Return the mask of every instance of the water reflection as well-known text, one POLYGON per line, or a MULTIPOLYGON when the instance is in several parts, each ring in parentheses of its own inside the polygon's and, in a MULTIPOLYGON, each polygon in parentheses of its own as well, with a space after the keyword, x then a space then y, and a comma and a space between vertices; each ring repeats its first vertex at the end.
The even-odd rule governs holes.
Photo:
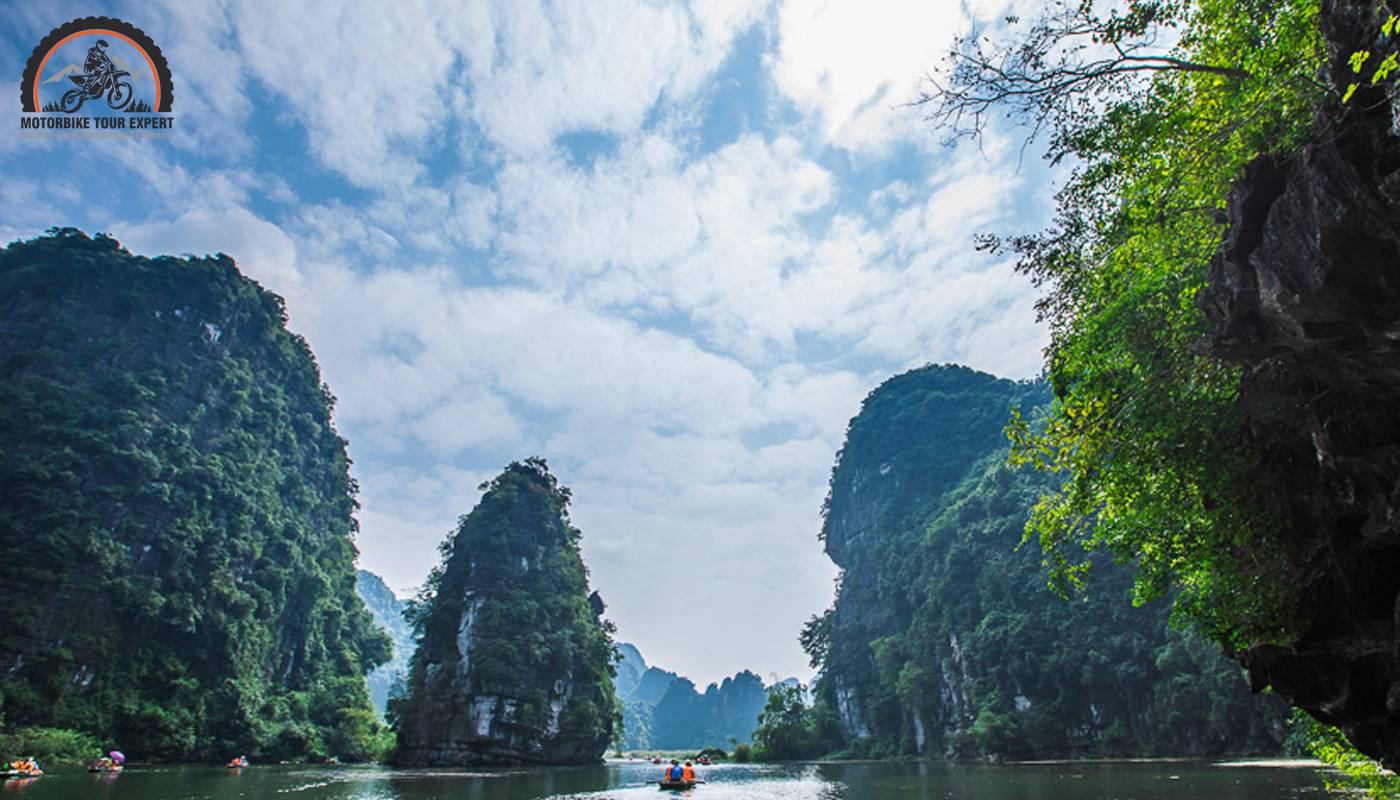
POLYGON ((648 763, 619 763, 589 767, 538 769, 465 770, 430 769, 394 770, 370 767, 255 766, 234 772, 220 767, 133 767, 119 775, 91 775, 81 772, 57 772, 33 781, 7 781, 0 789, 0 795, 35 800, 230 800, 241 798, 285 798, 289 800, 624 800, 635 798, 684 798, 688 800, 1092 800, 1184 800, 1195 797, 1216 800, 1315 800, 1331 797, 1316 769, 1305 765, 1214 765, 1179 762, 1071 762, 998 766, 909 763, 856 763, 788 765, 727 765, 702 769, 705 784, 684 792, 661 792, 655 784, 661 769, 648 763))
POLYGON ((566 795, 567 800, 623 800, 642 797, 651 798, 663 797, 692 798, 696 800, 789 800, 793 798, 810 798, 814 800, 840 800, 847 797, 845 784, 824 776, 817 765, 803 765, 793 767, 761 768, 719 767, 700 773, 705 783, 690 790, 661 792, 655 784, 654 779, 640 785, 619 787, 590 793, 566 795))

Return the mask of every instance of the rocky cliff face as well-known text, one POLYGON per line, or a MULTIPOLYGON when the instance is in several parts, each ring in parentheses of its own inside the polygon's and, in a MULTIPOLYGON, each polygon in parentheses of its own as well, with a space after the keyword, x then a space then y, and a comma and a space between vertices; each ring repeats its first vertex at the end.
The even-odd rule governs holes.
POLYGON ((1099 563, 1086 595, 1071 603, 1052 596, 1036 545, 1019 546, 1028 510, 1051 484, 1046 476, 1006 468, 1008 444, 1002 431, 1012 405, 1030 414, 1049 399, 1044 385, 1007 381, 960 367, 929 367, 892 378, 870 395, 851 425, 832 478, 825 533, 828 551, 843 570, 834 609, 808 626, 803 642, 823 669, 815 690, 820 702, 838 717, 851 755, 918 754, 957 757, 1029 757, 1106 755, 1212 755, 1247 752, 1276 752, 1282 737, 1283 708, 1251 697, 1239 669, 1201 637, 1169 628, 1166 606, 1132 607, 1130 570, 1099 563))
POLYGON ((356 574, 356 590, 377 626, 392 640, 392 658, 369 673, 367 679, 371 702, 381 715, 385 713, 389 696, 402 690, 406 680, 409 662, 415 648, 411 629, 403 617, 405 606, 379 575, 365 570, 358 570, 356 574))
POLYGON ((408 765, 570 764, 600 760, 614 729, 613 649, 600 598, 590 594, 578 544, 580 534, 567 519, 568 490, 558 485, 541 459, 512 464, 486 487, 485 496, 444 545, 444 563, 430 578, 415 621, 421 640, 410 669, 407 698, 390 703, 398 722, 398 763, 408 765))
MULTIPOLYGON (((1256 687, 1269 686, 1322 721, 1339 726, 1362 752, 1400 769, 1400 404, 1400 146, 1395 105, 1364 83, 1345 108, 1323 108, 1311 143, 1284 159, 1258 158, 1232 192, 1228 210, 1230 226, 1202 299, 1213 324, 1210 349, 1245 368, 1241 396, 1248 415, 1247 437, 1259 455, 1260 468, 1275 482, 1272 499, 1282 507, 1286 541, 1295 550, 1301 589, 1296 614, 1303 622, 1299 638, 1286 644, 1255 647, 1240 655, 1256 687)), ((1357 78, 1345 63, 1354 50, 1385 51, 1378 29, 1383 19, 1372 2, 1325 2, 1321 20, 1331 56, 1330 78, 1341 89, 1357 78)))

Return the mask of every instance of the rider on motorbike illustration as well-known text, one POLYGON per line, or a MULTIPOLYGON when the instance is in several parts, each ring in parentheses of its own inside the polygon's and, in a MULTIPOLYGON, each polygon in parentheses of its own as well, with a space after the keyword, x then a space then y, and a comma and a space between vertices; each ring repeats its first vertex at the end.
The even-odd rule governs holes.
POLYGON ((98 39, 92 47, 88 49, 84 64, 85 74, 68 78, 79 87, 65 92, 60 102, 60 110, 69 113, 75 112, 89 99, 100 97, 106 92, 108 104, 114 111, 126 109, 134 93, 131 84, 121 79, 131 74, 117 68, 106 52, 109 43, 104 39, 98 39))
POLYGON ((115 66, 105 51, 109 43, 103 39, 98 39, 94 45, 88 50, 84 63, 84 69, 86 73, 86 90, 91 93, 96 94, 100 88, 104 89, 112 73, 116 71, 115 66))

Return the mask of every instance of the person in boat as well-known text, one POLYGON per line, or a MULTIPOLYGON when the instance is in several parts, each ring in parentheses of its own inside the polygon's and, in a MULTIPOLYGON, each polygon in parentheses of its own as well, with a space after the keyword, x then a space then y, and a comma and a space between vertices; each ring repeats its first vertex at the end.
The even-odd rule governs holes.
POLYGON ((678 760, 673 759, 668 767, 663 770, 663 781, 668 782, 679 782, 683 780, 683 770, 678 760))
POLYGON ((695 771, 691 761, 687 760, 682 767, 682 780, 687 782, 696 780, 695 771))

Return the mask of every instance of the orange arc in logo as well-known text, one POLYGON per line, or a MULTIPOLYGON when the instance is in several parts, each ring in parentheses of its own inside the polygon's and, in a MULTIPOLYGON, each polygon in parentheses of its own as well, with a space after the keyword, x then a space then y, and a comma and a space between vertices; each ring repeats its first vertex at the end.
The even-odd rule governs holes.
POLYGON ((144 48, 125 34, 105 28, 92 28, 70 34, 51 47, 44 55, 35 74, 33 92, 33 103, 36 110, 40 109, 39 98, 40 86, 46 63, 52 53, 74 38, 96 33, 103 33, 117 37, 127 42, 141 53, 149 66, 155 87, 155 102, 152 109, 160 109, 161 89, 159 75, 151 58, 144 48))

